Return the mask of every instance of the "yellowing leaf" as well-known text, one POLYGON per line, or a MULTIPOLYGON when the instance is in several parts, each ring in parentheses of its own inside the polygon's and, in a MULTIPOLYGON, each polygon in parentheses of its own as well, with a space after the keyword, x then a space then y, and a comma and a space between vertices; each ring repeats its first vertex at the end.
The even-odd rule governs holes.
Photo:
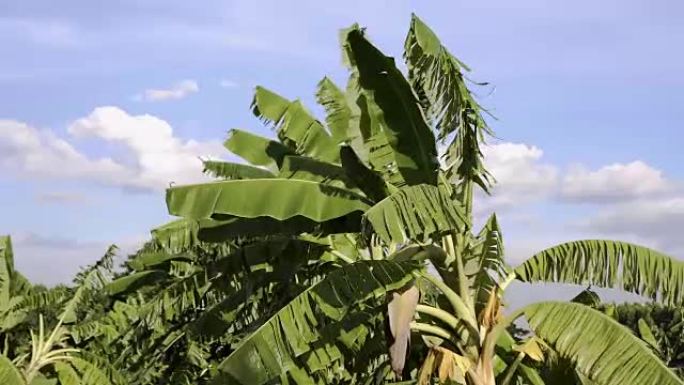
POLYGON ((540 341, 536 337, 532 337, 527 340, 523 343, 514 347, 513 350, 524 354, 534 361, 540 362, 544 360, 544 354, 540 345, 540 341))

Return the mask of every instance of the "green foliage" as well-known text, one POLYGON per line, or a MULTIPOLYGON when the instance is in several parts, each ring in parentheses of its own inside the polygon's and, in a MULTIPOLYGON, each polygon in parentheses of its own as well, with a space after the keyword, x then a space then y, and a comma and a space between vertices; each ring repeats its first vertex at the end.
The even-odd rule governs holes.
POLYGON ((346 46, 359 75, 359 84, 361 91, 367 102, 371 123, 381 127, 388 143, 394 151, 394 161, 405 182, 410 185, 425 184, 436 185, 438 165, 436 147, 433 133, 425 120, 419 104, 408 82, 403 75, 396 67, 393 59, 385 56, 365 38, 361 31, 352 28, 346 38, 346 46))
POLYGON ((449 195, 442 189, 431 185, 420 185, 404 187, 367 210, 364 216, 364 222, 370 232, 377 234, 379 238, 388 243, 401 243, 413 240, 427 241, 432 236, 465 228, 465 221, 462 208, 450 199, 449 195))
POLYGON ((369 205, 364 197, 345 189, 305 180, 271 179, 253 179, 209 183, 210 184, 175 187, 167 190, 167 205, 171 214, 197 220, 233 216, 247 218, 268 217, 284 220, 299 216, 319 222, 327 221, 367 209, 369 205))
POLYGON ((646 345, 613 319, 587 306, 580 304, 556 302, 558 303, 542 303, 529 306, 523 310, 532 330, 551 345, 560 356, 569 359, 578 371, 595 384, 681 384, 680 380, 659 360, 655 356, 646 345))
POLYGON ((152 230, 152 239, 118 270, 113 266, 114 246, 103 258, 77 275, 72 286, 48 290, 32 286, 14 268, 10 239, 0 238, 0 335, 5 343, 0 360, 0 379, 9 384, 184 384, 383 384, 405 379, 423 385, 436 382, 472 385, 567 383, 610 385, 635 384, 683 384, 651 351, 673 366, 681 364, 681 314, 660 325, 651 314, 616 312, 619 321, 631 327, 634 333, 595 309, 598 298, 589 288, 569 303, 538 303, 515 312, 504 312, 503 294, 511 281, 579 283, 628 290, 668 304, 681 304, 684 287, 682 263, 644 247, 613 241, 577 241, 546 249, 514 269, 505 263, 502 231, 494 214, 477 234, 473 232, 473 191, 476 184, 487 192, 493 180, 483 165, 481 146, 491 132, 464 80, 465 66, 445 48, 431 29, 413 15, 405 46, 406 75, 372 43, 357 24, 341 32, 344 62, 351 74, 344 90, 324 77, 315 94, 327 115, 320 121, 298 100, 289 100, 261 86, 256 88, 251 111, 276 132, 274 139, 232 129, 224 146, 249 164, 205 160, 205 172, 219 181, 167 189, 167 210, 180 218, 152 230), (448 142, 442 168, 438 162, 437 142, 448 142), (509 333, 518 317, 524 316, 529 327, 509 333))
MULTIPOLYGON (((670 367, 684 380, 684 309, 680 307, 669 307, 653 303, 645 304, 625 304, 614 306, 613 317, 620 323, 632 330, 634 334, 641 338, 650 345, 665 364, 670 367)), ((604 310, 609 306, 603 305, 600 309, 604 310)))
POLYGON ((516 269, 517 277, 524 282, 559 282, 592 285, 602 287, 618 288, 654 299, 670 305, 682 305, 684 301, 684 262, 673 259, 663 254, 645 247, 617 241, 599 240, 581 240, 562 244, 539 252, 516 269))
POLYGON ((357 356, 368 341, 372 340, 382 319, 371 311, 374 306, 365 302, 383 296, 388 291, 400 288, 412 279, 417 266, 409 263, 400 264, 387 261, 361 261, 332 272, 327 277, 298 296, 259 329, 240 344, 235 351, 218 368, 219 374, 212 383, 264 384, 277 379, 285 382, 289 378, 299 383, 307 382, 314 383, 327 378, 350 379, 353 373, 347 373, 339 361, 364 363, 357 356))

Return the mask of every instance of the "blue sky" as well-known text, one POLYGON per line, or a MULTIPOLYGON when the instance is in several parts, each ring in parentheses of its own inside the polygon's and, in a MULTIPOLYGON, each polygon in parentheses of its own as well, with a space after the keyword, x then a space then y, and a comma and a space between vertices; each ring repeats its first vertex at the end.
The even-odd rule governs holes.
POLYGON ((367 28, 372 40, 387 53, 400 57, 411 12, 415 12, 436 31, 453 53, 473 67, 472 79, 492 84, 476 92, 499 119, 493 125, 499 138, 487 152, 488 162, 501 183, 492 198, 480 200, 480 214, 496 209, 502 218, 511 260, 518 260, 538 248, 569 239, 590 236, 632 240, 684 256, 677 228, 684 224, 684 195, 681 189, 683 154, 680 149, 684 95, 684 55, 678 47, 684 42, 684 4, 678 0, 579 1, 551 2, 539 0, 503 1, 204 1, 201 5, 180 1, 118 1, 114 2, 6 0, 0 3, 0 231, 15 236, 17 266, 31 278, 49 284, 67 281, 79 267, 98 258, 112 241, 129 250, 146 237, 148 229, 167 220, 162 190, 169 184, 200 179, 197 156, 229 157, 220 145, 228 129, 238 127, 269 134, 248 109, 254 85, 264 85, 291 98, 300 97, 312 107, 315 83, 327 74, 342 84, 347 77, 340 63, 336 31, 356 21, 367 28))

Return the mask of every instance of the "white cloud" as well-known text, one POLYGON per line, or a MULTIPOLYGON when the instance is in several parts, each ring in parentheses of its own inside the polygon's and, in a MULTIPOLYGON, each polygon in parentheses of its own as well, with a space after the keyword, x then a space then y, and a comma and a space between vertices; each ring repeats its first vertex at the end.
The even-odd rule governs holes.
POLYGON ((626 164, 617 163, 605 166, 595 171, 590 171, 581 166, 573 167, 563 178, 561 192, 561 198, 578 202, 604 202, 618 200, 632 199, 642 197, 652 197, 672 191, 674 185, 664 178, 661 171, 653 168, 641 161, 636 161, 626 164))
POLYGON ((623 164, 615 163, 593 170, 577 165, 564 171, 558 167, 544 162, 542 150, 534 146, 512 143, 501 143, 483 148, 485 163, 497 180, 491 197, 477 196, 476 215, 479 222, 492 211, 499 211, 500 220, 525 233, 529 231, 535 235, 522 243, 518 240, 512 240, 508 255, 515 261, 544 246, 579 238, 596 237, 625 240, 663 250, 675 255, 684 255, 684 243, 681 239, 680 229, 684 227, 684 193, 677 182, 666 178, 662 172, 640 161, 623 164), (567 207, 556 211, 558 203, 580 204, 587 203, 601 203, 599 210, 567 207), (534 208, 556 210, 550 217, 541 221, 532 215, 534 208), (530 206, 537 202, 542 206, 530 206))
POLYGON ((625 240, 661 249, 684 257, 684 241, 681 236, 681 230, 684 226, 684 196, 680 196, 662 199, 645 199, 612 205, 600 211, 595 215, 579 222, 577 227, 592 233, 598 233, 607 237, 625 240))
POLYGON ((202 142, 191 140, 185 141, 174 136, 172 127, 165 121, 150 115, 133 116, 116 107, 99 107, 86 117, 77 120, 67 128, 71 140, 60 139, 50 130, 39 130, 24 123, 8 120, 0 121, 0 167, 19 177, 86 180, 111 186, 144 190, 162 190, 171 182, 182 184, 206 180, 201 174, 200 156, 217 158, 226 152, 218 141, 202 142), (125 149, 132 162, 128 163, 117 162, 111 157, 91 158, 78 151, 72 143, 74 138, 92 138, 106 142, 118 144, 125 149))
POLYGON ((488 211, 495 208, 507 207, 545 197, 552 193, 557 186, 558 176, 558 171, 556 167, 542 161, 543 151, 537 147, 525 144, 504 142, 483 147, 486 166, 496 180, 491 197, 481 198, 488 211))
POLYGON ((174 84, 170 87, 165 89, 151 89, 145 90, 143 94, 136 96, 136 99, 148 101, 152 102, 183 99, 191 94, 199 91, 199 86, 197 82, 193 80, 184 80, 174 84))
POLYGON ((220 82, 220 86, 224 88, 236 88, 240 85, 234 81, 227 79, 222 79, 220 82))
POLYGON ((112 177, 124 177, 127 173, 126 168, 109 158, 104 158, 93 160, 80 153, 68 142, 57 137, 51 130, 40 130, 24 123, 10 120, 0 120, 0 166, 9 171, 13 171, 20 175, 25 174, 40 177, 81 178, 102 181, 103 176, 112 177))

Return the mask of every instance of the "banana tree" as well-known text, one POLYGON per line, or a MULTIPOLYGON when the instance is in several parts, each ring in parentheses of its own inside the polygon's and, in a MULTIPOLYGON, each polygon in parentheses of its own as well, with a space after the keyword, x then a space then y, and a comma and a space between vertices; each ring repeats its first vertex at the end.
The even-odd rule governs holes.
POLYGON ((110 248, 103 258, 91 268, 80 274, 77 278, 79 284, 66 300, 62 301, 67 294, 62 290, 32 293, 29 282, 13 269, 13 258, 10 237, 1 237, 0 242, 0 290, 4 302, 9 297, 4 314, 3 329, 5 344, 0 360, 0 383, 11 385, 28 385, 51 384, 58 385, 87 384, 123 384, 118 373, 108 370, 105 358, 94 356, 73 347, 70 329, 78 320, 78 314, 83 312, 80 308, 93 292, 100 290, 108 279, 100 264, 110 264, 113 256, 114 248, 110 248), (12 341, 15 345, 10 353, 8 342, 16 331, 18 325, 25 321, 32 311, 46 310, 56 305, 60 308, 58 318, 51 330, 47 329, 44 314, 38 314, 37 333, 30 329, 30 350, 22 352, 23 344, 14 339, 12 341), (17 294, 17 287, 24 288, 23 295, 17 294), (11 353, 17 353, 14 358, 10 359, 11 353))
POLYGON ((206 161, 206 171, 226 180, 207 184, 176 187, 167 190, 168 212, 184 218, 158 231, 156 240, 169 247, 196 241, 223 241, 243 236, 285 236, 325 243, 336 267, 271 316, 237 345, 232 353, 212 371, 214 384, 319 383, 384 383, 393 377, 411 376, 423 384, 436 380, 478 385, 544 382, 532 363, 551 355, 570 361, 579 379, 592 384, 656 383, 677 384, 681 383, 635 336, 607 316, 582 304, 557 302, 535 304, 515 311, 503 311, 502 296, 510 282, 567 282, 619 288, 669 303, 683 303, 684 264, 644 247, 614 241, 586 240, 564 244, 542 251, 517 268, 505 264, 501 231, 494 214, 479 233, 473 232, 473 191, 476 186, 487 192, 494 181, 484 166, 481 148, 490 132, 481 108, 470 94, 462 73, 468 68, 454 57, 424 23, 414 15, 405 45, 406 76, 367 39, 363 30, 355 25, 342 32, 343 58, 351 74, 345 91, 323 78, 316 96, 327 112, 326 125, 315 119, 299 101, 291 101, 259 86, 252 107, 255 114, 274 128, 277 139, 268 139, 234 129, 225 146, 252 165, 206 161), (507 327, 520 318, 526 319, 533 337, 519 344, 507 332, 507 327), (424 363, 419 369, 405 366, 411 340, 423 348, 424 363), (437 141, 447 144, 440 164, 437 154, 437 141), (337 248, 336 239, 352 239, 348 248, 337 248), (438 276, 425 269, 431 264, 438 276))

